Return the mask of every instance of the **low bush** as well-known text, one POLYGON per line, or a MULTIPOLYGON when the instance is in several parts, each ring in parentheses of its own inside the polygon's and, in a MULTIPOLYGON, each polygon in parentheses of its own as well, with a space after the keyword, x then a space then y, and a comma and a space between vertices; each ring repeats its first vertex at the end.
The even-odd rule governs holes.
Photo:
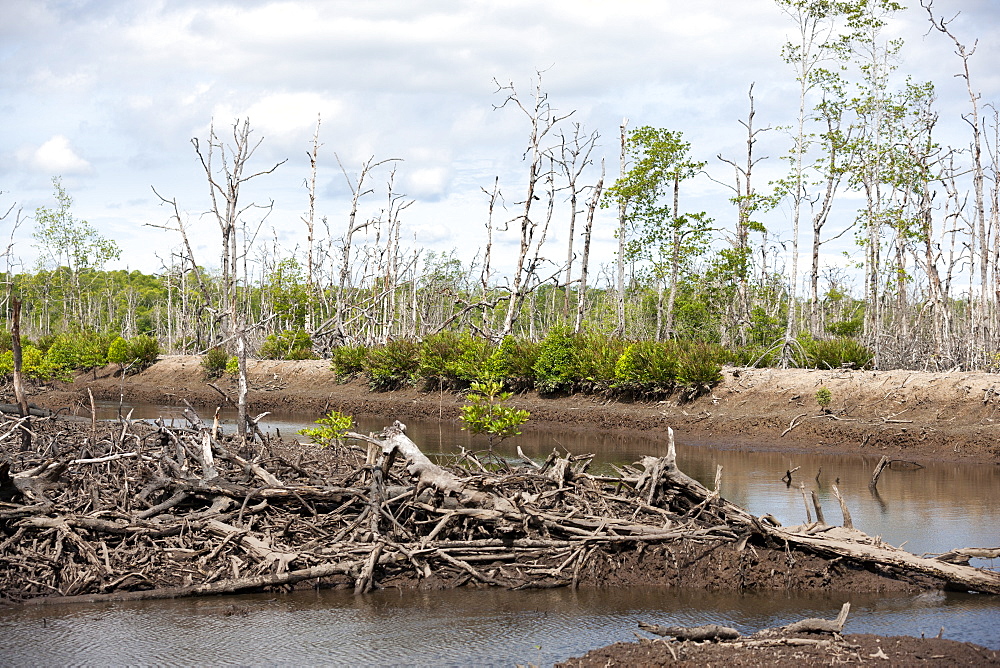
POLYGON ((404 339, 391 340, 384 346, 369 350, 366 359, 365 372, 369 379, 369 388, 374 391, 389 391, 398 389, 415 381, 419 369, 420 351, 419 345, 412 341, 404 339))
POLYGON ((554 327, 539 345, 537 358, 532 367, 536 389, 543 394, 552 394, 569 392, 573 390, 575 382, 579 379, 577 351, 573 335, 565 327, 554 327))
MULTIPOLYGON (((45 352, 32 345, 22 346, 22 357, 21 372, 25 378, 42 381, 57 380, 71 380, 70 369, 52 364, 46 357, 45 352)), ((7 351, 0 354, 0 376, 8 376, 13 374, 14 367, 13 358, 13 351, 7 351)))
POLYGON ((317 427, 300 429, 297 433, 308 437, 311 442, 321 447, 327 447, 333 445, 344 445, 344 435, 353 429, 354 423, 352 416, 337 411, 330 411, 323 417, 315 421, 317 427))
POLYGON ((269 335, 261 346, 259 353, 262 359, 283 360, 293 360, 316 359, 313 349, 312 339, 304 329, 286 330, 279 333, 269 335))
POLYGON ((228 360, 228 356, 224 349, 220 347, 215 347, 208 350, 203 356, 201 361, 201 365, 208 379, 218 379, 225 373, 228 360))
POLYGON ((867 369, 871 368, 874 358, 872 351, 854 339, 842 337, 828 340, 818 340, 808 339, 800 341, 806 354, 806 363, 810 368, 829 369, 836 369, 844 367, 859 369, 867 369))
POLYGON ((339 380, 347 380, 356 376, 365 370, 367 357, 369 350, 366 346, 339 346, 332 349, 330 366, 339 380))
POLYGON ((160 354, 159 342, 153 337, 148 335, 139 335, 127 341, 120 336, 116 338, 110 343, 107 353, 107 362, 114 364, 119 364, 123 373, 136 373, 152 365, 160 354))
POLYGON ((678 358, 678 367, 677 382, 682 388, 682 399, 691 400, 707 393, 722 380, 721 365, 727 352, 720 346, 715 344, 695 342, 686 345, 678 358))
POLYGON ((617 362, 626 351, 628 344, 620 338, 586 333, 575 336, 577 363, 577 369, 580 379, 580 389, 585 392, 596 393, 608 392, 615 383, 615 370, 617 362))
POLYGON ((469 387, 472 382, 486 378, 490 372, 488 363, 493 347, 485 339, 475 338, 468 334, 443 331, 425 338, 420 344, 419 374, 428 389, 463 389, 469 387))
POLYGON ((480 378, 484 380, 494 379, 504 382, 505 386, 514 391, 524 391, 530 389, 534 386, 535 373, 533 368, 539 357, 540 345, 531 341, 519 339, 508 335, 501 342, 491 353, 484 365, 480 378))
POLYGON ((679 351, 676 342, 647 342, 630 343, 615 365, 614 388, 622 394, 637 396, 668 396, 674 389, 677 383, 679 366, 679 351))

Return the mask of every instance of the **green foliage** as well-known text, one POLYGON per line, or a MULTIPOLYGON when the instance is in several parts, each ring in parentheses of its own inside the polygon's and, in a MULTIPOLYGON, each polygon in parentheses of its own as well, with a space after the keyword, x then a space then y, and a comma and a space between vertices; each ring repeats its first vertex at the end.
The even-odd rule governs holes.
POLYGON ((342 445, 345 434, 354 428, 353 417, 335 410, 327 413, 327 415, 315 421, 317 427, 300 429, 297 433, 308 437, 311 442, 321 447, 327 447, 334 444, 342 445))
POLYGON ((539 347, 538 356, 532 368, 534 374, 535 386, 541 394, 551 394, 572 391, 575 381, 579 378, 576 348, 573 336, 566 327, 554 327, 543 340, 539 347))
POLYGON ((578 371, 582 388, 589 392, 606 392, 614 382, 616 364, 627 348, 627 344, 621 338, 589 333, 585 333, 575 337, 578 371))
POLYGON ((770 346, 784 336, 784 324, 780 318, 769 314, 760 306, 756 306, 751 309, 751 322, 748 334, 748 341, 751 345, 764 346, 770 346))
MULTIPOLYGON (((21 370, 24 377, 30 379, 43 381, 56 380, 72 380, 67 368, 53 365, 46 357, 45 352, 32 345, 22 346, 22 363, 21 370)), ((13 360, 13 351, 7 351, 0 354, 0 375, 5 376, 13 374, 14 367, 13 360)))
POLYGON ((468 403, 461 407, 461 419, 467 425, 462 430, 468 430, 475 434, 487 434, 490 442, 490 448, 508 438, 520 434, 519 427, 526 422, 530 415, 528 411, 503 405, 513 394, 502 390, 502 383, 494 380, 472 383, 470 392, 467 396, 468 403))
POLYGON ((539 357, 540 345, 527 340, 519 339, 508 335, 503 340, 493 351, 485 363, 481 379, 505 379, 507 386, 516 389, 529 389, 533 385, 535 372, 533 368, 539 357))
POLYGON ((135 366, 136 370, 141 370, 147 368, 155 363, 161 352, 159 343, 155 337, 143 334, 134 337, 129 340, 129 350, 135 366))
POLYGON ((228 356, 224 349, 217 347, 213 347, 204 354, 201 361, 201 365, 208 379, 216 379, 221 377, 226 370, 228 360, 228 356))
POLYGON ((259 352, 262 359, 285 360, 293 360, 316 359, 312 349, 313 344, 312 339, 304 329, 297 329, 293 330, 285 330, 279 333, 269 335, 261 347, 259 352))
POLYGON ((851 319, 839 321, 828 324, 826 328, 827 332, 838 337, 854 337, 861 334, 863 327, 863 315, 858 315, 851 319))
POLYGON ((235 355, 229 357, 226 363, 224 372, 232 376, 237 376, 239 373, 239 358, 235 355))
POLYGON ((413 383, 419 368, 420 351, 418 343, 404 339, 395 339, 389 341, 385 346, 371 349, 366 357, 366 365, 365 372, 369 379, 369 388, 374 391, 391 391, 413 383))
POLYGON ((806 363, 810 368, 835 369, 846 367, 858 369, 870 369, 875 355, 865 346, 856 340, 844 337, 827 340, 801 340, 802 346, 807 356, 806 363))
POLYGON ((815 399, 820 407, 825 410, 829 407, 832 401, 832 394, 830 390, 824 386, 818 389, 815 394, 815 399))
POLYGON ((40 206, 35 213, 36 229, 33 235, 36 241, 36 245, 43 257, 47 256, 55 267, 64 266, 69 268, 71 273, 93 266, 99 267, 108 261, 119 257, 122 251, 113 240, 103 238, 91 224, 86 221, 75 219, 70 210, 73 201, 64 188, 59 178, 55 177, 52 181, 55 190, 54 197, 58 204, 56 210, 40 206))
POLYGON ((115 364, 119 364, 125 370, 134 373, 149 367, 155 362, 160 353, 159 343, 155 338, 147 335, 139 335, 127 341, 120 335, 110 343, 107 353, 107 362, 115 364))
POLYGON ((677 383, 679 368, 679 351, 675 342, 638 342, 628 346, 615 365, 615 388, 627 394, 667 395, 673 391, 677 383))
POLYGON ((443 331, 426 337, 420 344, 419 374, 429 388, 450 389, 463 389, 475 380, 487 378, 491 372, 488 362, 493 351, 488 341, 473 337, 467 333, 457 333, 449 331, 443 331))
POLYGON ((85 370, 103 366, 107 360, 107 348, 110 342, 107 337, 101 337, 93 333, 79 333, 77 334, 61 334, 56 336, 46 351, 46 358, 53 366, 67 370, 85 370))
POLYGON ((361 373, 365 370, 367 363, 367 356, 369 352, 369 348, 361 345, 355 346, 339 346, 332 349, 330 362, 331 368, 339 379, 345 380, 353 377, 361 373))
POLYGON ((686 346, 680 355, 678 365, 678 384, 684 387, 684 398, 690 400, 707 393, 722 380, 721 367, 721 361, 725 358, 726 352, 719 345, 704 343, 691 343, 686 346))
POLYGON ((132 360, 128 343, 123 337, 119 336, 113 340, 109 346, 107 355, 108 363, 117 364, 124 366, 130 364, 132 360))

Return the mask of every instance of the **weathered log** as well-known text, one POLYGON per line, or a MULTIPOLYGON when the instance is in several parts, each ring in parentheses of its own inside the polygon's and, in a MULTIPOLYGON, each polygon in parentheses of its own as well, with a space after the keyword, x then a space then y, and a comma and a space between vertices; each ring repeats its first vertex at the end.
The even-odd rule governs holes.
POLYGON ((876 489, 878 481, 885 468, 891 463, 887 456, 883 455, 877 465, 873 473, 869 486, 872 489, 876 489))
POLYGON ((919 557, 908 552, 880 542, 875 543, 874 539, 859 531, 834 526, 820 535, 772 527, 768 530, 772 536, 780 538, 795 546, 802 547, 819 554, 837 557, 846 557, 863 564, 879 566, 906 573, 918 573, 940 579, 952 586, 982 593, 1000 594, 1000 573, 928 558, 919 557))
POLYGON ((840 633, 843 629, 851 606, 849 602, 845 602, 842 607, 840 612, 835 620, 829 620, 817 618, 809 618, 798 621, 783 627, 785 631, 792 633, 840 633))
POLYGON ((661 636, 670 637, 683 641, 709 641, 734 640, 741 637, 739 631, 733 628, 712 624, 694 627, 672 626, 664 626, 638 622, 638 626, 641 630, 661 636))
POLYGON ((123 601, 170 599, 183 597, 241 593, 258 590, 268 587, 292 584, 307 580, 352 573, 360 565, 354 561, 323 564, 309 568, 282 573, 227 580, 206 584, 135 591, 125 591, 103 594, 91 594, 75 596, 61 596, 32 598, 21 602, 26 605, 56 605, 71 602, 93 603, 123 601))

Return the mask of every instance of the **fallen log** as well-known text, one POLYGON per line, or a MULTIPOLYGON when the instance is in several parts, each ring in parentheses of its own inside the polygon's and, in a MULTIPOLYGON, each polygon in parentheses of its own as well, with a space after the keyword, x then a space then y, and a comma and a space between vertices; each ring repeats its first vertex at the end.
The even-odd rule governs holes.
POLYGON ((91 594, 63 597, 57 596, 33 598, 20 602, 26 605, 57 605, 71 602, 88 603, 169 599, 187 597, 242 593, 280 585, 288 585, 303 581, 350 573, 358 567, 355 562, 325 564, 309 568, 277 574, 273 574, 226 580, 214 583, 181 587, 168 587, 148 590, 122 591, 105 594, 91 594))
POLYGON ((882 543, 859 531, 840 527, 831 527, 821 535, 807 533, 803 530, 797 531, 792 528, 780 528, 772 527, 767 530, 773 536, 782 539, 792 545, 832 557, 844 557, 861 564, 891 569, 900 572, 918 573, 939 579, 951 586, 981 593, 1000 594, 1000 573, 918 556, 887 544, 882 543))

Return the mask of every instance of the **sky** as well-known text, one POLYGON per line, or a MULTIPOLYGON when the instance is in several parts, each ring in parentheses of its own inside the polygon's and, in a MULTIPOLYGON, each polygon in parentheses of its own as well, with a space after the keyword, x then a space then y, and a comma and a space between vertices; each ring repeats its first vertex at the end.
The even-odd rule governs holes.
MULTIPOLYGON (((349 191, 342 168, 354 179, 365 159, 396 159, 395 190, 414 202, 401 214, 403 243, 424 252, 449 252, 469 263, 485 245, 489 190, 498 178, 505 207, 495 219, 513 218, 525 188, 528 127, 525 116, 504 103, 496 83, 511 84, 526 101, 539 75, 552 107, 600 136, 595 163, 581 181, 594 183, 601 157, 607 160, 608 184, 617 176, 619 124, 648 125, 682 131, 708 172, 686 186, 685 203, 728 226, 734 217, 727 188, 711 179, 732 183, 732 169, 715 156, 742 158, 749 85, 754 84, 757 126, 776 128, 759 136, 759 186, 780 175, 780 157, 791 145, 784 127, 793 122, 797 106, 795 77, 780 55, 794 27, 772 0, 330 0, 277 2, 265 0, 0 0, 0 213, 16 207, 0 224, 4 239, 14 241, 11 259, 34 268, 33 215, 37 206, 54 206, 52 178, 58 175, 74 200, 73 213, 122 247, 122 258, 108 266, 159 272, 182 243, 179 235, 154 226, 168 225, 171 213, 152 191, 176 200, 191 232, 199 264, 218 265, 218 226, 207 215, 210 189, 190 139, 206 140, 211 123, 223 137, 237 119, 248 118, 260 145, 250 167, 258 171, 286 162, 245 186, 244 201, 275 205, 260 229, 253 254, 276 244, 287 254, 304 247, 310 145, 320 117, 316 213, 326 218, 335 239, 346 225, 349 191), (24 223, 12 231, 18 208, 24 223)), ((953 43, 930 27, 917 0, 908 0, 909 8, 892 20, 887 32, 905 40, 900 71, 937 84, 944 140, 966 145, 969 137, 960 116, 970 108, 953 43)), ((968 44, 980 40, 970 66, 983 102, 1000 100, 1000 3, 996 0, 935 0, 935 14, 956 18, 950 27, 968 44)), ((595 224, 594 271, 613 259, 615 220, 604 210, 595 224)), ((386 205, 387 166, 375 172, 359 215, 373 216, 386 205)), ((764 221, 777 239, 789 239, 788 213, 779 208, 764 221)), ((495 253, 501 265, 512 260, 517 236, 499 233, 495 253)), ((560 224, 548 236, 552 257, 565 257, 566 231, 560 224)))

